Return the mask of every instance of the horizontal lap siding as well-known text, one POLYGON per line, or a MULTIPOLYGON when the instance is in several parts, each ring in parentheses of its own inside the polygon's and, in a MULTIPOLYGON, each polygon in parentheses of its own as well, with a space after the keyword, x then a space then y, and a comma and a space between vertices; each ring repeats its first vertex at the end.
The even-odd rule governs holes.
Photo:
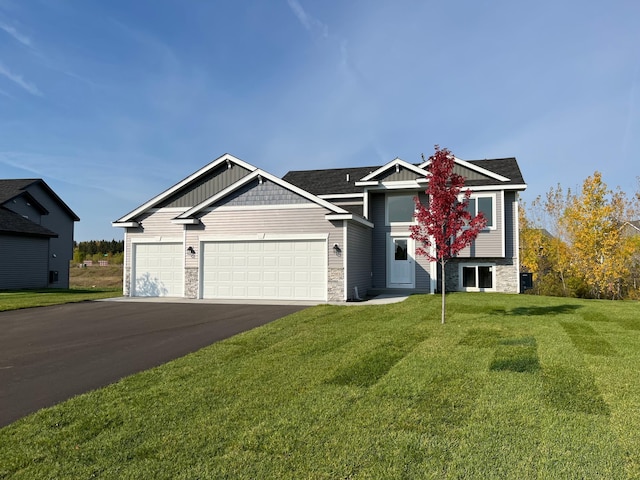
POLYGON ((183 238, 184 226, 170 221, 180 214, 181 210, 171 209, 169 210, 161 209, 160 210, 152 211, 140 217, 138 221, 143 226, 138 228, 127 228, 125 259, 126 265, 131 265, 131 258, 132 250, 131 245, 134 240, 155 241, 159 242, 164 240, 171 239, 175 240, 183 238))
POLYGON ((353 297, 354 291, 354 287, 358 287, 358 294, 362 299, 370 287, 371 289, 371 276, 372 232, 370 228, 349 222, 347 234, 347 246, 346 250, 347 258, 347 298, 353 297))
POLYGON ((0 262, 2 266, 0 270, 0 289, 46 288, 48 283, 48 238, 9 236, 0 236, 0 262))
MULTIPOLYGON (((325 217, 327 210, 320 207, 311 208, 253 209, 217 209, 204 215, 201 219, 202 225, 189 226, 187 230, 187 244, 195 246, 199 244, 201 235, 206 242, 207 237, 216 236, 228 237, 254 235, 259 239, 258 234, 278 234, 294 236, 301 234, 329 234, 329 239, 327 243, 327 253, 329 261, 329 268, 343 268, 343 260, 333 253, 332 247, 335 243, 343 245, 342 221, 336 222, 328 222, 325 217)), ((198 268, 198 261, 196 257, 187 259, 187 267, 198 268)))
POLYGON ((49 270, 58 271, 58 282, 49 285, 58 288, 68 288, 69 284, 69 270, 70 262, 73 258, 74 222, 68 211, 61 206, 56 199, 52 197, 48 191, 38 184, 29 187, 29 191, 48 212, 48 214, 42 216, 39 223, 44 227, 56 233, 58 236, 49 240, 49 253, 47 261, 49 270))
POLYGON ((496 228, 492 230, 481 231, 476 239, 471 246, 467 247, 458 254, 458 258, 480 258, 485 257, 498 258, 503 257, 503 245, 505 233, 503 227, 503 206, 501 192, 486 192, 490 194, 495 194, 494 198, 496 203, 495 209, 496 217, 494 221, 496 228))

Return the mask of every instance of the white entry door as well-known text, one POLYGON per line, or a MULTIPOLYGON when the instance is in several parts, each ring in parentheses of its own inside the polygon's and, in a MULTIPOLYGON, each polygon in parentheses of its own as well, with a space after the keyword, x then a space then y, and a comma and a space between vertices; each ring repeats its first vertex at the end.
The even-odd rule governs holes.
POLYGON ((389 236, 389 247, 387 251, 388 258, 387 267, 388 265, 387 286, 391 288, 414 288, 415 278, 414 251, 414 240, 409 237, 403 237, 389 236))

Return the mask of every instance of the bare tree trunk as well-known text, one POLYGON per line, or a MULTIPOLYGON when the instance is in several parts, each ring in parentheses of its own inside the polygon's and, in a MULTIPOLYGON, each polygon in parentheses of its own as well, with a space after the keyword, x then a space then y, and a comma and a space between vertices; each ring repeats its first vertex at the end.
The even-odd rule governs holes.
POLYGON ((442 260, 441 263, 441 292, 442 296, 441 315, 441 323, 445 325, 445 265, 446 261, 442 260))

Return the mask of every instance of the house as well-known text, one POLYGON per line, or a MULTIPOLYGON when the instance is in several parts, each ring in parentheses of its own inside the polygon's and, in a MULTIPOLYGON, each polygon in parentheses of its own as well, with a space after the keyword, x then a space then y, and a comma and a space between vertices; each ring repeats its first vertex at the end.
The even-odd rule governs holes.
MULTIPOLYGON (((419 292, 435 292, 438 272, 435 264, 415 255, 415 242, 410 237, 408 228, 413 220, 415 195, 425 202, 427 163, 413 164, 397 158, 381 166, 299 171, 292 171, 279 178, 229 154, 225 154, 111 224, 125 230, 124 294, 130 296, 173 296, 190 298, 331 301, 357 300, 372 292, 388 289, 401 289, 419 292)), ((527 188, 515 158, 501 159, 470 161, 456 160, 456 172, 464 176, 473 193, 470 207, 485 214, 490 222, 474 243, 448 264, 447 289, 517 292, 519 283, 518 246, 518 192, 527 188)))
POLYGON ((42 179, 0 179, 0 266, 0 289, 69 288, 69 263, 73 255, 74 222, 79 221, 78 217, 42 179))

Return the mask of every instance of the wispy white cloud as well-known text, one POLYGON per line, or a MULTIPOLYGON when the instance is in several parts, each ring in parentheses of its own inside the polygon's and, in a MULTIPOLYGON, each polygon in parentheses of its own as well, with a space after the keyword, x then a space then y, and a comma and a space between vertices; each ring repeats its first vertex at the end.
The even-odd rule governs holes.
POLYGON ((16 40, 26 46, 31 47, 31 39, 27 36, 22 34, 15 28, 7 24, 0 22, 0 30, 4 31, 11 36, 16 40))
POLYGON ((38 89, 36 85, 32 83, 25 80, 22 75, 16 74, 7 69, 1 62, 0 64, 0 75, 4 76, 18 85, 29 93, 36 96, 43 96, 42 92, 38 89))
POLYGON ((305 29, 311 33, 319 32, 322 37, 327 38, 329 34, 328 26, 322 22, 308 14, 297 0, 287 0, 288 5, 305 29))

